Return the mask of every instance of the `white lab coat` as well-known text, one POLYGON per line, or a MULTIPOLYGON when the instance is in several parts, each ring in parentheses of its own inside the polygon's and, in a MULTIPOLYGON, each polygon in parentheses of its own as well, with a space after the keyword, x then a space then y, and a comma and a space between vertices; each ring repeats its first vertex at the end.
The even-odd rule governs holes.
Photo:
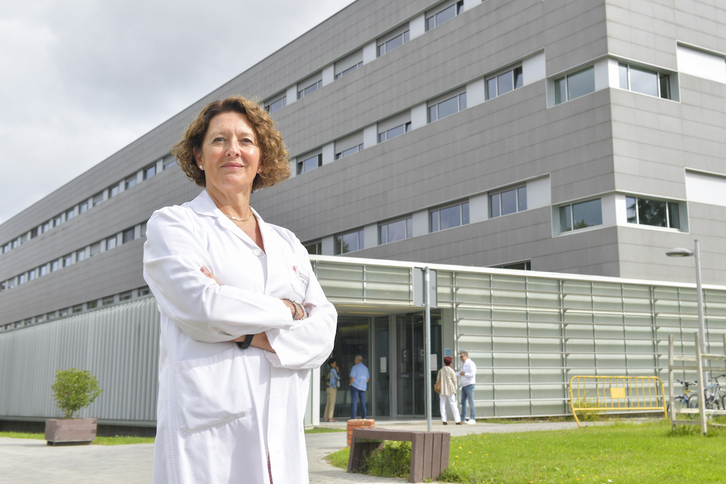
POLYGON ((156 211, 148 221, 144 251, 144 277, 157 300, 161 317, 157 434, 154 452, 154 483, 269 483, 267 456, 268 452, 274 484, 309 482, 303 425, 311 368, 319 367, 331 353, 338 314, 326 298, 312 270, 306 250, 289 230, 267 224, 258 216, 265 252, 218 209, 205 190, 194 201, 156 211), (251 347, 243 351, 230 341, 242 335, 265 332, 276 354, 251 347), (309 318, 294 322, 281 297, 304 302, 309 318), (221 286, 200 271, 205 266, 219 281, 221 286))

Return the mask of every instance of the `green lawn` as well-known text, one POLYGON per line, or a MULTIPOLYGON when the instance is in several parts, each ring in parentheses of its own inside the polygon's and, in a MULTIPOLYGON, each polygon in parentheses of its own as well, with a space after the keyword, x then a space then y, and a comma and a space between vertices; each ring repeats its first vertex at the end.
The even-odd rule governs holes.
MULTIPOLYGON (((92 444, 95 445, 120 445, 146 443, 154 443, 155 439, 152 437, 141 437, 119 436, 115 436, 113 437, 96 437, 92 444)), ((0 437, 5 437, 25 439, 31 439, 44 440, 45 438, 44 434, 40 433, 3 432, 0 432, 0 437)))
MULTIPOLYGON (((699 427, 679 427, 676 432, 671 432, 669 423, 664 421, 644 424, 623 423, 569 430, 498 434, 485 434, 451 438, 450 463, 441 480, 445 482, 470 483, 614 483, 654 483, 686 482, 691 483, 726 482, 726 430, 709 428, 709 437, 701 437, 699 427)), ((401 448, 388 451, 388 457, 379 457, 371 459, 371 468, 381 470, 401 469, 401 448)), ((340 467, 347 467, 348 449, 331 454, 331 462, 340 467)), ((387 472, 404 476, 407 470, 400 473, 387 472)))

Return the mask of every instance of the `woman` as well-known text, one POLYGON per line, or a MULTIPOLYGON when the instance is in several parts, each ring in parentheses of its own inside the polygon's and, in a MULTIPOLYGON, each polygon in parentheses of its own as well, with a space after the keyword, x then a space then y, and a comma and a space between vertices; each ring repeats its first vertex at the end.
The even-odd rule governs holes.
POLYGON ((144 277, 156 298, 161 314, 161 322, 157 432, 154 456, 154 481, 179 483, 274 482, 278 484, 307 481, 307 463, 302 421, 309 387, 309 369, 319 367, 332 350, 337 316, 334 307, 328 302, 312 270, 306 250, 289 230, 265 223, 249 204, 251 191, 276 184, 289 176, 288 153, 268 114, 256 104, 238 96, 210 103, 203 109, 172 150, 189 179, 207 189, 191 202, 157 210, 148 222, 144 250, 144 277))
POLYGON ((455 373, 451 366, 453 360, 450 356, 446 356, 443 361, 445 366, 439 370, 436 383, 440 383, 441 389, 439 394, 440 400, 440 412, 443 425, 447 425, 446 401, 448 401, 456 425, 462 425, 456 402, 456 391, 457 383, 455 373))
POLYGON ((335 358, 330 358, 328 362, 329 368, 328 374, 326 380, 326 391, 327 399, 324 413, 325 421, 329 422, 333 422, 337 421, 333 418, 335 409, 337 394, 337 390, 340 385, 339 369, 335 358))

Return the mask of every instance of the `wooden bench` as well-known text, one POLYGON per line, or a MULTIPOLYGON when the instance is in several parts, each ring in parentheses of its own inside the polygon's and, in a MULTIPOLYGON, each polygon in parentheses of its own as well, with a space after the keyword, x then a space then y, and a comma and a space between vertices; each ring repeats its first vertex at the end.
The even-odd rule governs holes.
POLYGON ((450 434, 446 432, 409 431, 380 429, 354 428, 353 433, 348 468, 348 472, 352 472, 364 466, 366 457, 376 449, 382 449, 386 441, 411 441, 411 469, 409 482, 422 482, 426 479, 435 479, 447 468, 449 459, 450 434))

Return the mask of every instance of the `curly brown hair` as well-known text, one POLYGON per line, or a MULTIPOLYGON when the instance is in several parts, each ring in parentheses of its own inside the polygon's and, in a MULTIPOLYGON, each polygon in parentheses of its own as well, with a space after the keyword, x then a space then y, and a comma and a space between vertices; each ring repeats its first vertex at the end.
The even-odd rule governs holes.
POLYGON ((274 122, 266 111, 257 103, 240 96, 234 96, 221 100, 216 100, 205 106, 186 130, 182 140, 173 145, 169 152, 176 158, 188 178, 199 186, 206 187, 206 180, 204 171, 199 168, 194 157, 194 149, 200 150, 211 120, 217 115, 229 112, 236 112, 246 115, 255 132, 261 155, 260 160, 261 171, 254 179, 252 189, 256 190, 274 185, 290 177, 289 155, 285 147, 281 134, 274 126, 274 122))

